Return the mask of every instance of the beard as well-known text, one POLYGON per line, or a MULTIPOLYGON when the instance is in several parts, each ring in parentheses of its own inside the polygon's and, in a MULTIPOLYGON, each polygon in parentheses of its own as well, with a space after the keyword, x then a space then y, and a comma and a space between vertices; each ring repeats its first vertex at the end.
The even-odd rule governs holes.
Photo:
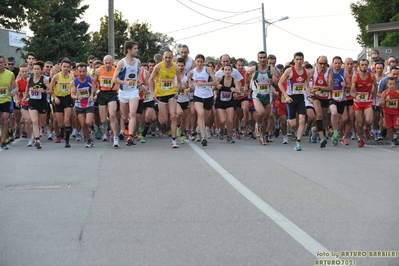
POLYGON ((366 73, 367 71, 367 69, 361 69, 359 70, 363 73, 366 73))

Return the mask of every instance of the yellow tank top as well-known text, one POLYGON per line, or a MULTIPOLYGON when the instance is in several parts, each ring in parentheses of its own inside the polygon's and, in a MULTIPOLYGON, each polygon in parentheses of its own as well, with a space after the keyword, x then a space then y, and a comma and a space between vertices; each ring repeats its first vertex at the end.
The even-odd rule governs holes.
POLYGON ((58 76, 58 81, 56 86, 55 84, 55 88, 54 93, 55 95, 60 97, 64 97, 71 94, 71 89, 70 85, 72 80, 73 80, 73 77, 70 73, 68 77, 68 78, 65 79, 62 75, 62 72, 61 72, 57 74, 58 76))
POLYGON ((13 73, 10 71, 6 69, 5 69, 4 73, 1 73, 0 76, 0 104, 6 103, 11 101, 11 95, 10 90, 13 73))
POLYGON ((175 83, 176 71, 176 64, 174 63, 173 62, 171 68, 167 69, 164 62, 160 62, 160 69, 158 73, 157 72, 156 81, 155 92, 157 97, 160 96, 165 96, 172 95, 176 93, 176 87, 175 83))

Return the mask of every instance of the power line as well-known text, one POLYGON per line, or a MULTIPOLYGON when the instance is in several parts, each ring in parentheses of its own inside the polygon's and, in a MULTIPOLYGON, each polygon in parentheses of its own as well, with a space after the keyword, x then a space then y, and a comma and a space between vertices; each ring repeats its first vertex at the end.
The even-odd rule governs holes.
POLYGON ((341 50, 352 51, 358 52, 359 50, 348 49, 335 47, 328 45, 316 42, 302 37, 298 35, 288 31, 274 24, 272 25, 287 33, 297 37, 304 40, 318 45, 323 46, 330 48, 341 50))
MULTIPOLYGON (((197 25, 186 27, 181 29, 175 30, 165 33, 166 34, 168 34, 176 32, 185 30, 201 26, 209 24, 216 22, 217 21, 210 21, 208 22, 202 23, 197 25)), ((240 14, 236 15, 234 15, 223 18, 220 19, 223 20, 228 18, 235 17, 239 15, 242 15, 240 14)), ((260 21, 260 17, 258 17, 259 21, 250 23, 246 23, 245 25, 254 24, 260 21)))
POLYGON ((327 17, 345 16, 352 15, 350 14, 333 14, 329 15, 322 15, 314 16, 298 17, 291 17, 289 18, 290 20, 295 19, 303 19, 312 18, 327 17))
POLYGON ((201 4, 193 1, 192 0, 188 0, 191 2, 202 7, 215 11, 227 13, 242 13, 240 14, 244 13, 253 11, 254 10, 244 11, 228 11, 215 9, 201 4))
MULTIPOLYGON (((204 35, 218 31, 228 28, 233 27, 241 24, 240 23, 236 24, 227 26, 217 29, 203 33, 198 34, 183 38, 176 40, 174 41, 178 42, 182 40, 184 40, 200 36, 204 35)), ((259 19, 257 18, 251 18, 251 19, 243 21, 244 22, 250 21, 254 19, 259 19)), ((250 23, 250 24, 257 23, 259 23, 257 22, 259 21, 255 22, 250 23)))
MULTIPOLYGON (((200 12, 190 7, 178 0, 176 0, 177 2, 194 12, 210 19, 216 21, 228 24, 237 25, 242 25, 246 23, 235 23, 223 21, 219 19, 215 19, 200 12)), ((259 10, 259 8, 257 8, 255 9, 243 12, 242 14, 243 14, 257 10, 259 10)), ((250 24, 254 24, 252 23, 247 23, 250 24)))

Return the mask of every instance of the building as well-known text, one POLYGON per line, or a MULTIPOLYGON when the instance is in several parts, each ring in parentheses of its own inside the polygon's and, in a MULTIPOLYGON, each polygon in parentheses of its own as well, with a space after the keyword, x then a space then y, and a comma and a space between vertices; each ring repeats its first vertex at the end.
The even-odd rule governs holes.
POLYGON ((0 54, 7 58, 11 56, 15 58, 16 60, 17 65, 24 62, 23 58, 21 58, 22 52, 23 49, 25 45, 22 41, 23 38, 26 38, 26 33, 17 31, 0 28, 0 54))

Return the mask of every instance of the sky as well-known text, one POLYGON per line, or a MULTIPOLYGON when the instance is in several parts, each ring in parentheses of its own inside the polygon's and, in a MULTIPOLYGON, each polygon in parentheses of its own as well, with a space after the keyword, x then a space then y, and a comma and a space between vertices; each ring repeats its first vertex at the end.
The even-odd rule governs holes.
MULTIPOLYGON (((285 16, 290 17, 286 20, 279 21, 267 26, 267 53, 277 55, 277 63, 285 63, 292 60, 294 53, 299 51, 303 52, 307 61, 314 63, 319 55, 326 55, 330 61, 335 56, 356 58, 362 49, 355 39, 360 32, 355 20, 350 11, 350 0, 308 0, 304 1, 292 0, 269 1, 265 0, 238 1, 226 0, 213 1, 209 0, 164 0, 136 1, 114 0, 114 9, 121 11, 130 24, 137 22, 148 22, 151 26, 150 31, 163 33, 175 39, 177 43, 186 44, 190 50, 190 56, 194 58, 197 54, 218 57, 223 54, 228 54, 237 58, 242 57, 249 61, 256 60, 258 52, 263 50, 262 17, 261 7, 264 2, 265 19, 272 23, 285 16)), ((100 17, 108 14, 108 0, 85 0, 81 3, 90 5, 84 16, 84 20, 91 25, 89 31, 98 31, 100 27, 100 17)))

